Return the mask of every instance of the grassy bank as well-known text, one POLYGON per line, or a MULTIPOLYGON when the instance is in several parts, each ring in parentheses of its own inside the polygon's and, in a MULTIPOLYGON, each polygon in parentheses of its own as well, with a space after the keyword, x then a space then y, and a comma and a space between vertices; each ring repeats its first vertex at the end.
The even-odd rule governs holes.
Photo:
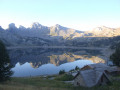
POLYGON ((52 80, 42 77, 32 77, 28 78, 29 77, 25 78, 12 78, 11 81, 8 81, 0 84, 0 90, 120 90, 120 81, 113 81, 113 84, 112 85, 98 86, 90 88, 78 87, 74 87, 73 85, 66 83, 65 83, 62 81, 56 80, 52 80))
POLYGON ((64 84, 64 83, 60 81, 50 80, 45 78, 37 77, 32 77, 30 78, 12 78, 11 81, 10 81, 0 84, 0 90, 67 90, 72 86, 69 84, 64 84))

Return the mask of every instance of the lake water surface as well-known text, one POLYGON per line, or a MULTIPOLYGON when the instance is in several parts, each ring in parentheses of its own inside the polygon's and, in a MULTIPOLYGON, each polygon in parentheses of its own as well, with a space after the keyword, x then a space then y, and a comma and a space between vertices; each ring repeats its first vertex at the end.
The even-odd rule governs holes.
POLYGON ((85 65, 95 63, 105 63, 105 60, 102 55, 101 50, 87 49, 77 49, 59 48, 22 48, 24 49, 20 48, 22 49, 12 49, 8 50, 11 61, 11 63, 14 67, 12 69, 14 72, 13 76, 15 77, 19 77, 32 76, 47 75, 58 74, 60 70, 63 70, 68 71, 75 68, 77 66, 81 68, 82 67, 85 65))

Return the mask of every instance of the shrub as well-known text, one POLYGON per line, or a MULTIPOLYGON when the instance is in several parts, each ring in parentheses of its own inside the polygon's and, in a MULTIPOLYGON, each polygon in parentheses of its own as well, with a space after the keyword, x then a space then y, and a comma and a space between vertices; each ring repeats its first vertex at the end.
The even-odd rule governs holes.
POLYGON ((65 70, 60 70, 59 72, 59 76, 60 75, 65 73, 65 70))

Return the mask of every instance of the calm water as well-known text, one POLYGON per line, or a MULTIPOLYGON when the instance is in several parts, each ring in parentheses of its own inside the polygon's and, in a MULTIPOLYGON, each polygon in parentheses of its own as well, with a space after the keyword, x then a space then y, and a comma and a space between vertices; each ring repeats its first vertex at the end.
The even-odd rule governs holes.
POLYGON ((82 66, 93 63, 101 63, 99 62, 105 63, 104 57, 103 56, 101 52, 101 50, 77 49, 61 49, 55 48, 57 49, 49 48, 33 48, 35 49, 25 48, 27 49, 23 48, 25 49, 16 49, 8 50, 11 61, 11 64, 15 67, 12 70, 14 71, 14 75, 12 76, 18 77, 31 76, 46 75, 57 74, 59 71, 65 69, 63 70, 68 71, 75 68, 76 66, 80 67, 84 67, 82 66))

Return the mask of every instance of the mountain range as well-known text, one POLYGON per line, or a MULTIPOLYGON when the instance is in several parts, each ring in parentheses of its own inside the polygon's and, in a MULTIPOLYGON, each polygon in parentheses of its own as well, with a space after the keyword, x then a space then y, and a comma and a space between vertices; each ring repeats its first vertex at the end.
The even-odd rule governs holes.
POLYGON ((106 39, 110 39, 120 35, 120 28, 112 28, 106 27, 104 26, 95 28, 92 30, 87 31, 83 31, 77 30, 62 26, 58 24, 57 24, 54 26, 49 27, 45 26, 42 25, 37 22, 36 22, 31 25, 31 26, 27 28, 23 26, 19 26, 19 28, 16 27, 14 23, 9 24, 9 28, 4 30, 0 25, 0 40, 2 40, 5 44, 7 46, 28 46, 26 45, 33 46, 60 46, 84 46, 93 45, 91 44, 97 41, 105 40, 106 39))

